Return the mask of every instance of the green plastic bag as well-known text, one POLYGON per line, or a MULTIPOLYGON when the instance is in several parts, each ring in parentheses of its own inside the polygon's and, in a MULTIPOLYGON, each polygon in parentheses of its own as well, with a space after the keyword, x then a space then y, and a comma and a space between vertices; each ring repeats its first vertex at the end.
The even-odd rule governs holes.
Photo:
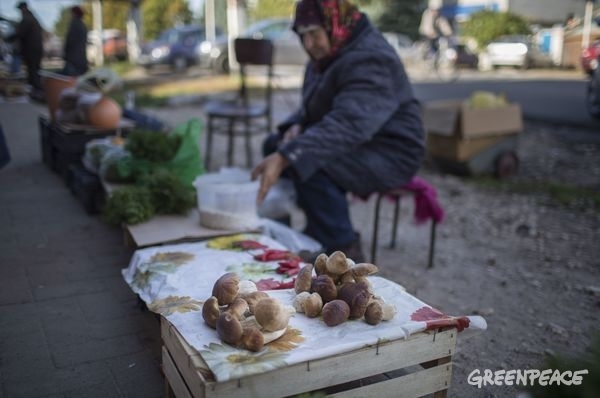
POLYGON ((199 119, 194 118, 186 122, 175 127, 172 134, 177 134, 181 136, 181 144, 174 157, 166 163, 166 169, 173 173, 186 184, 191 185, 197 176, 204 173, 204 169, 199 147, 198 145, 200 138, 202 127, 199 119))
POLYGON ((156 172, 167 171, 173 174, 188 186, 191 186, 197 176, 204 173, 204 169, 199 147, 198 145, 200 138, 202 127, 199 119, 193 118, 187 122, 176 126, 170 134, 179 135, 181 138, 179 147, 171 160, 164 162, 154 162, 147 159, 141 159, 130 157, 121 159, 117 165, 118 173, 121 178, 131 178, 137 181, 156 172))

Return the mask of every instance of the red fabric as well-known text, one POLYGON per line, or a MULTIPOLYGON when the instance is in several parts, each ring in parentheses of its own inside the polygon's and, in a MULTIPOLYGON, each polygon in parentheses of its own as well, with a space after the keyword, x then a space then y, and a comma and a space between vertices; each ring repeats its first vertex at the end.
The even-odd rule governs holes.
POLYGON ((438 223, 444 220, 444 211, 437 199, 437 193, 434 187, 430 185, 427 181, 419 177, 414 177, 406 184, 400 188, 412 192, 414 196, 415 206, 414 214, 415 222, 419 224, 423 223, 430 219, 434 220, 438 223))

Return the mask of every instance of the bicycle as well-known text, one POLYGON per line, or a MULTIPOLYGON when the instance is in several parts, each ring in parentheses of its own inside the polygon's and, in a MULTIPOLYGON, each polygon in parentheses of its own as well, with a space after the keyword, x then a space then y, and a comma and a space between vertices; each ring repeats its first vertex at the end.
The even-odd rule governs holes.
POLYGON ((444 82, 454 82, 459 78, 460 70, 457 64, 457 52, 449 38, 440 38, 438 41, 438 48, 437 50, 430 48, 432 47, 428 44, 423 45, 423 54, 422 58, 424 65, 423 71, 429 76, 435 73, 438 79, 444 82))

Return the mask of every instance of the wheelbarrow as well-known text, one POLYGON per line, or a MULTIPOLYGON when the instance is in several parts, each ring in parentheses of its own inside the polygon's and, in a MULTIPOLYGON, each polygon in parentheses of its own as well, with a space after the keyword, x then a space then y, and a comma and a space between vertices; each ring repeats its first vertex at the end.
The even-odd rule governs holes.
POLYGON ((469 176, 490 175, 500 179, 504 179, 517 175, 520 163, 517 150, 519 132, 507 135, 481 137, 470 139, 458 139, 454 137, 444 137, 432 135, 428 136, 428 146, 429 158, 439 170, 453 174, 469 176))

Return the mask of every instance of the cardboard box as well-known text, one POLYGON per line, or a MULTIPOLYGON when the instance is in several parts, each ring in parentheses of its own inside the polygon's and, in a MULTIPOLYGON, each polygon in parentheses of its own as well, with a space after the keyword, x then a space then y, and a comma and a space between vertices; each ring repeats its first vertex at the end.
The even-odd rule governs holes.
POLYGON ((443 101, 435 101, 425 104, 423 115, 424 124, 428 135, 436 135, 450 137, 468 138, 493 136, 516 133, 522 131, 523 127, 521 108, 518 104, 509 104, 503 107, 491 108, 470 108, 461 100, 447 100, 443 101))
POLYGON ((427 134, 427 152, 429 156, 462 162, 468 160, 473 156, 482 151, 490 147, 499 143, 507 137, 495 135, 497 136, 482 137, 470 139, 464 139, 454 136, 444 136, 432 134, 427 134))

